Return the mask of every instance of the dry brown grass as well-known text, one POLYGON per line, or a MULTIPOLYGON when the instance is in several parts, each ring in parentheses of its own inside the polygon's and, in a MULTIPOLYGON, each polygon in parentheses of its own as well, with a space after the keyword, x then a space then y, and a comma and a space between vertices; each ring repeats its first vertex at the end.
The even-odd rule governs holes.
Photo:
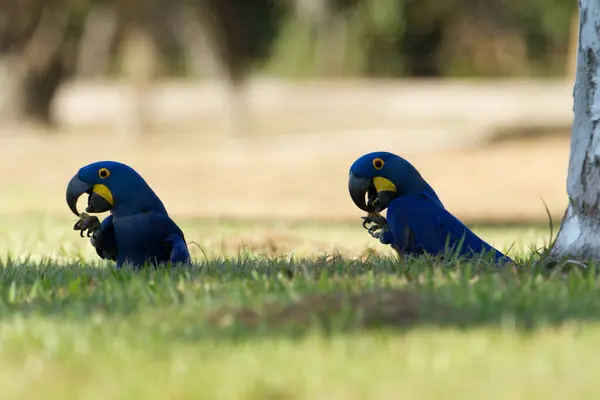
POLYGON ((178 216, 215 217, 328 218, 334 220, 356 219, 359 214, 347 195, 347 176, 349 165, 362 153, 375 150, 388 150, 404 156, 414 164, 437 191, 448 208, 464 220, 544 220, 546 215, 541 198, 545 200, 554 216, 561 217, 567 203, 565 186, 570 141, 567 136, 504 142, 468 149, 404 153, 402 142, 389 135, 375 138, 358 134, 311 136, 294 135, 257 137, 245 140, 198 134, 180 134, 169 132, 161 136, 149 136, 141 143, 125 142, 123 138, 109 133, 95 132, 40 135, 30 132, 0 132, 0 213, 43 212, 65 215, 68 211, 64 203, 64 188, 70 177, 84 164, 101 159, 113 159, 125 162, 139 170, 165 202, 171 213, 178 216))

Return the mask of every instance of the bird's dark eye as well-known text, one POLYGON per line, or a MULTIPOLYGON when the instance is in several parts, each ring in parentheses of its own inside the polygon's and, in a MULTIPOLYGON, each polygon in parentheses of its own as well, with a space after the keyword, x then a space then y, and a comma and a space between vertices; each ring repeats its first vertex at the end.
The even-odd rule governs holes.
POLYGON ((375 158, 373 161, 373 165, 376 170, 380 170, 382 169, 384 165, 384 161, 380 158, 375 158))
POLYGON ((110 172, 107 168, 101 168, 98 172, 98 174, 101 179, 105 179, 109 177, 111 173, 110 172))

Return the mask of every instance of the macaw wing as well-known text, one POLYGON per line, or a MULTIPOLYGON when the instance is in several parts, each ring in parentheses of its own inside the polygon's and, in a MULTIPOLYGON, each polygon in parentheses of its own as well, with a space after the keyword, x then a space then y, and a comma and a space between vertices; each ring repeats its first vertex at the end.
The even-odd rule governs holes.
POLYGON ((118 217, 117 226, 119 247, 121 251, 120 258, 121 262, 129 261, 138 266, 148 262, 160 264, 168 262, 179 263, 189 263, 190 257, 183 233, 174 221, 167 215, 162 213, 147 212, 125 217, 118 217))
POLYGON ((453 251, 463 256, 470 256, 484 252, 494 252, 495 258, 509 260, 506 256, 494 248, 479 237, 459 220, 438 203, 433 201, 425 195, 416 195, 412 196, 399 197, 390 204, 386 217, 392 233, 406 239, 405 228, 408 227, 413 241, 410 246, 414 252, 417 248, 434 255, 443 254, 447 251, 453 251))
MULTIPOLYGON (((416 243, 414 234, 412 232, 409 226, 404 223, 400 220, 396 218, 393 223, 388 222, 388 230, 382 233, 380 237, 380 242, 384 244, 388 244, 401 255, 403 254, 410 255, 418 255, 423 254, 423 249, 416 243)), ((388 216, 391 215, 388 210, 388 216)))
POLYGON ((190 256, 183 232, 181 230, 173 220, 167 214, 154 214, 153 212, 151 222, 153 226, 159 227, 159 231, 163 231, 165 236, 164 241, 168 247, 169 255, 169 260, 173 263, 190 263, 190 256))
POLYGON ((175 234, 171 234, 165 239, 171 246, 170 257, 170 261, 175 264, 176 263, 181 263, 188 264, 190 261, 190 256, 187 245, 183 237, 175 234))

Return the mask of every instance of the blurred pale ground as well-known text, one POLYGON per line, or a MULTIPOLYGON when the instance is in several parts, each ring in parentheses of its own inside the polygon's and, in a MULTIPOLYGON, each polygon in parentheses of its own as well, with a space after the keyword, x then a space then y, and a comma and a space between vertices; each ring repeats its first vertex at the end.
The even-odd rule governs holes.
MULTIPOLYGON (((105 98, 76 87, 59 94, 57 112, 64 128, 46 134, 32 127, 5 127, 0 134, 0 215, 3 231, 2 242, 17 255, 36 248, 35 235, 56 238, 42 245, 44 254, 57 254, 61 248, 76 240, 70 226, 74 220, 64 202, 65 185, 79 167, 96 160, 113 159, 128 163, 141 173, 164 201, 170 213, 186 227, 187 239, 215 251, 234 251, 240 247, 275 254, 339 249, 356 252, 370 246, 387 252, 361 229, 359 212, 350 200, 346 190, 348 169, 353 160, 367 151, 388 150, 408 158, 434 187, 449 210, 467 222, 546 222, 545 200, 554 218, 559 220, 567 204, 566 179, 569 148, 569 111, 562 106, 570 101, 570 85, 565 81, 543 84, 533 82, 483 83, 483 90, 473 83, 432 84, 413 87, 376 82, 372 83, 331 83, 320 86, 298 84, 255 86, 253 92, 264 101, 250 102, 252 129, 246 136, 226 135, 218 92, 197 89, 196 95, 184 86, 162 86, 163 96, 175 98, 182 94, 182 107, 162 108, 163 123, 156 123, 138 137, 126 133, 120 124, 131 102, 113 86, 95 86, 104 90, 105 98), (540 132, 529 138, 518 135, 532 126, 540 132), (91 127, 85 116, 96 117, 96 127, 91 127), (529 109, 521 103, 541 104, 546 106, 529 109), (267 93, 275 93, 270 105, 267 93)), ((549 239, 549 230, 542 228, 506 231, 483 230, 484 238, 506 249, 515 242, 520 248, 549 239)))
MULTIPOLYGON (((259 256, 278 257, 301 256, 322 256, 339 252, 344 255, 352 257, 362 257, 372 250, 382 254, 392 254, 391 247, 383 245, 368 235, 363 229, 358 218, 352 223, 279 222, 273 221, 266 222, 230 220, 194 220, 175 218, 185 233, 187 242, 193 242, 189 247, 194 259, 201 261, 208 257, 235 257, 241 252, 247 252, 259 256)), ((72 228, 75 219, 46 217, 41 215, 27 217, 1 215, 0 220, 0 257, 10 256, 22 259, 28 257, 34 262, 42 259, 65 260, 74 260, 82 257, 88 261, 98 261, 97 255, 89 243, 89 239, 82 239, 72 228)), ((538 247, 547 244, 549 239, 549 229, 544 225, 504 227, 475 226, 474 231, 503 250, 510 249, 510 255, 525 254, 534 246, 538 247)))

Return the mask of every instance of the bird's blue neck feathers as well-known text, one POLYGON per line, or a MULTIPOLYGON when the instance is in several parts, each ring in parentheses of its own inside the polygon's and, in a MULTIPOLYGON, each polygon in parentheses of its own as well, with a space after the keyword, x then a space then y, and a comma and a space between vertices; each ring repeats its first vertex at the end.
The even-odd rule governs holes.
POLYGON ((146 212, 150 212, 167 215, 167 211, 163 203, 151 188, 142 180, 138 182, 132 182, 128 187, 126 191, 115 193, 116 197, 115 205, 113 206, 112 213, 115 218, 124 217, 146 212))
POLYGON ((389 154, 389 161, 392 165, 392 179, 400 189, 401 196, 409 196, 422 194, 443 207, 443 205, 437 194, 434 190, 421 175, 415 167, 408 161, 398 156, 389 154))

